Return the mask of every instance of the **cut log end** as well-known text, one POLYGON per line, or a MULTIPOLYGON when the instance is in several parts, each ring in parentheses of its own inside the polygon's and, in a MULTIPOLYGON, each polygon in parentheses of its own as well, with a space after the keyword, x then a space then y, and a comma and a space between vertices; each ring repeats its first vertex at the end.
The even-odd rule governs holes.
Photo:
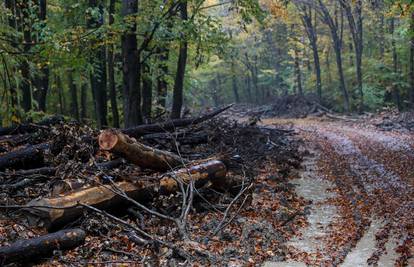
POLYGON ((105 130, 107 131, 103 131, 99 136, 99 140, 98 138, 100 148, 103 150, 108 150, 108 151, 114 148, 118 142, 118 136, 115 131, 105 130))

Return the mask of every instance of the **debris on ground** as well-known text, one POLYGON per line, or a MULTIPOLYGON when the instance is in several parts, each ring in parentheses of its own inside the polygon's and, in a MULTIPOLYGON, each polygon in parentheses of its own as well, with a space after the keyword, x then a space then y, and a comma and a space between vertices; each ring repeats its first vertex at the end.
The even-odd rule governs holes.
POLYGON ((283 259, 286 255, 284 244, 304 219, 303 213, 304 201, 296 196, 289 179, 300 166, 301 159, 297 141, 292 137, 293 131, 275 126, 262 126, 239 122, 219 115, 226 107, 202 116, 120 130, 105 130, 100 132, 85 125, 58 119, 43 123, 0 129, 0 208, 0 264, 29 262, 46 266, 62 264, 86 265, 91 264, 104 265, 112 263, 145 263, 161 265, 194 264, 258 264, 268 259, 283 259), (25 243, 38 252, 26 257, 15 257, 16 252, 25 253, 25 243), (50 239, 56 240, 50 245, 42 244, 50 239))

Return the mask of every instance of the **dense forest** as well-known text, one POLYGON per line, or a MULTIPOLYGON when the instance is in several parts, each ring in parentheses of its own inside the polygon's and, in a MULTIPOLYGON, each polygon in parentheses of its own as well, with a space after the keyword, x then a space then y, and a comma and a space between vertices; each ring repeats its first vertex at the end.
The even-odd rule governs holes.
POLYGON ((303 1, 254 0, 216 1, 199 0, 191 1, 114 1, 91 0, 87 1, 32 1, 6 0, 1 3, 0 36, 1 118, 4 126, 48 113, 59 113, 83 121, 94 121, 98 127, 142 124, 162 115, 178 118, 187 110, 233 102, 245 102, 257 104, 269 103, 276 97, 292 94, 309 96, 332 109, 345 112, 371 110, 384 106, 395 106, 399 109, 411 107, 414 101, 414 53, 412 29, 414 25, 410 1, 391 1, 381 0, 363 1, 327 0, 303 1))

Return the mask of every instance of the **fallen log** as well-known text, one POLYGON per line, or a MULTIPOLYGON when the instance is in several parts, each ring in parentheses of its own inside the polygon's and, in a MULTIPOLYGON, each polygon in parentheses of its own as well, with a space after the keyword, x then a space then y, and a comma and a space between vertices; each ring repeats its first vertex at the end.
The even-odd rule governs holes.
POLYGON ((100 149, 103 150, 110 151, 123 157, 127 160, 141 167, 162 171, 168 170, 182 164, 184 160, 178 156, 170 152, 157 149, 147 146, 138 142, 134 139, 116 130, 105 130, 98 137, 100 149))
POLYGON ((41 167, 39 168, 30 169, 22 170, 18 170, 10 172, 0 172, 0 175, 14 177, 21 176, 19 177, 26 176, 37 175, 54 176, 56 172, 56 167, 41 167))
POLYGON ((150 124, 137 126, 131 128, 123 129, 121 132, 129 136, 137 138, 146 134, 157 133, 169 131, 174 131, 178 127, 183 127, 198 124, 212 118, 233 106, 231 105, 224 107, 210 113, 194 118, 178 119, 169 121, 162 123, 150 124))
POLYGON ((86 234, 82 229, 76 228, 74 229, 67 229, 35 238, 24 240, 19 240, 8 246, 0 247, 0 265, 3 266, 3 265, 15 262, 33 262, 41 257, 52 255, 54 250, 64 250, 74 248, 80 245, 84 242, 86 234))
MULTIPOLYGON (((79 217, 83 214, 83 209, 78 203, 86 204, 104 210, 114 210, 124 206, 127 200, 118 194, 114 192, 110 185, 100 185, 68 193, 60 196, 48 198, 36 199, 31 201, 27 204, 27 208, 23 208, 22 212, 27 215, 30 224, 44 226, 49 229, 56 228, 71 222, 79 217)), ((136 183, 124 182, 115 183, 117 188, 125 192, 127 196, 137 201, 145 201, 151 199, 155 193, 158 187, 158 183, 151 182, 142 180, 136 183)))
POLYGON ((44 129, 46 127, 53 125, 58 124, 64 121, 64 120, 63 116, 57 115, 46 118, 39 122, 34 124, 35 123, 27 123, 9 127, 0 127, 0 136, 7 135, 19 134, 28 133, 34 132, 40 129, 44 129))
POLYGON ((171 172, 167 174, 161 179, 160 184, 160 192, 165 193, 170 193, 174 192, 178 190, 178 185, 177 180, 187 184, 193 179, 196 188, 201 187, 209 182, 213 184, 217 184, 222 183, 226 176, 227 170, 226 165, 222 162, 218 160, 211 160, 206 162, 187 168, 180 169, 176 171, 171 172))
POLYGON ((45 143, 31 146, 6 153, 0 156, 0 171, 4 171, 6 169, 29 169, 39 167, 43 165, 44 161, 44 150, 49 149, 49 144, 45 143))

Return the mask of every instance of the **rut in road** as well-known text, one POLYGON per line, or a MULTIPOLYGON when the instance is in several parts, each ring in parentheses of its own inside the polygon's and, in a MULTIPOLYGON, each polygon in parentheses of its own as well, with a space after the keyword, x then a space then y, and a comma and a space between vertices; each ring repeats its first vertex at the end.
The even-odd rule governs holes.
POLYGON ((313 202, 309 207, 308 226, 302 229, 301 234, 290 241, 290 261, 284 265, 273 266, 288 266, 294 262, 299 262, 315 266, 365 266, 378 264, 378 266, 407 266, 413 264, 414 210, 414 148, 414 138, 410 134, 383 132, 356 124, 346 124, 342 122, 326 122, 315 119, 295 120, 293 125, 305 141, 305 147, 312 152, 304 161, 304 170, 301 178, 293 181, 297 185, 296 190, 299 195, 313 202))

